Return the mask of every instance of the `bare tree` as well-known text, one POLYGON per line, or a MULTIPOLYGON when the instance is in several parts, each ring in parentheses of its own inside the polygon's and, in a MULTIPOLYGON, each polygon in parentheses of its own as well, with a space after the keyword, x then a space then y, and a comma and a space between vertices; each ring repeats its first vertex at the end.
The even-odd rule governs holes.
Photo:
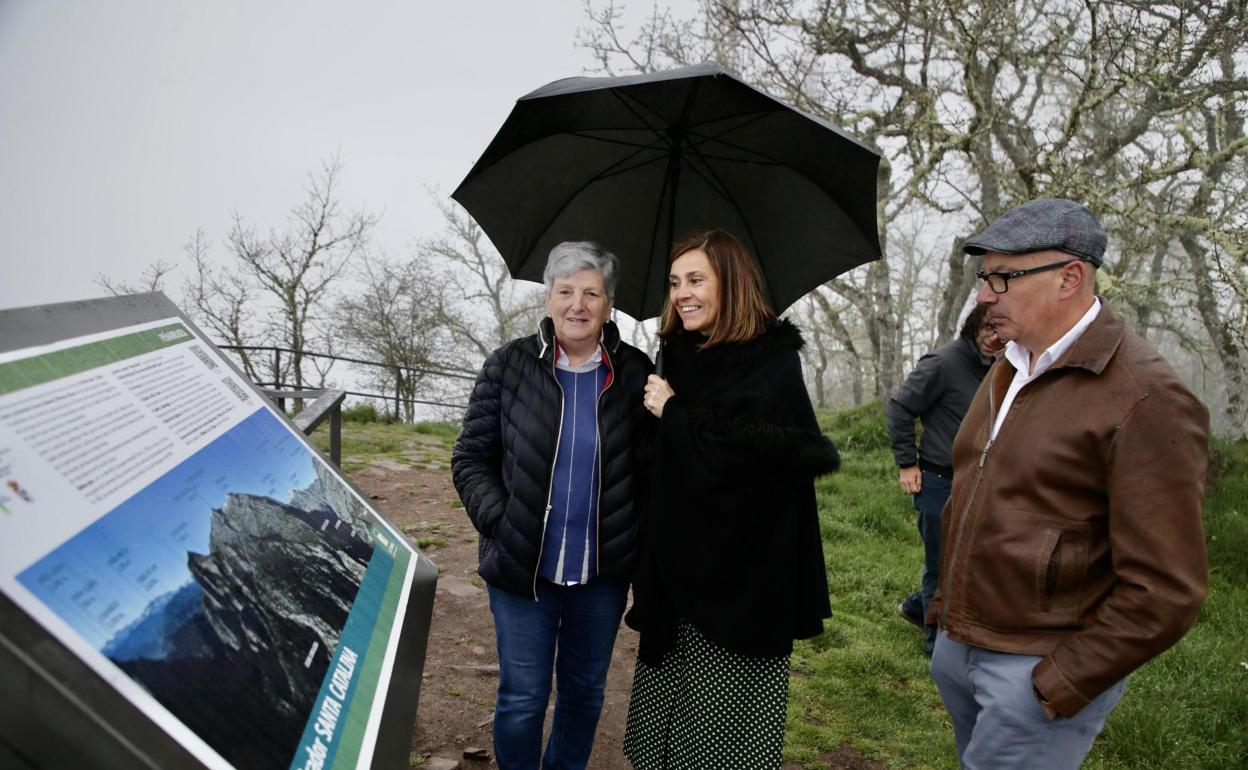
MULTIPOLYGON (((183 285, 183 307, 200 321, 224 344, 237 347, 243 347, 267 344, 269 340, 256 337, 254 291, 242 274, 215 266, 209 258, 210 242, 202 229, 198 229, 183 248, 193 268, 192 276, 183 285)), ((235 352, 247 376, 255 382, 265 381, 260 374, 260 362, 252 351, 242 349, 235 352)), ((271 382, 282 382, 282 373, 274 358, 271 370, 271 382)))
POLYGON ((425 241, 422 247, 426 253, 446 266, 446 290, 438 295, 436 308, 439 318, 459 345, 467 349, 457 351, 455 365, 475 370, 483 359, 497 347, 516 337, 533 332, 544 311, 543 291, 532 284, 523 284, 512 279, 503 260, 489 243, 482 229, 469 215, 454 203, 443 199, 434 191, 429 192, 442 213, 446 227, 442 235, 425 241))
MULTIPOLYGON (((805 331, 815 342, 815 352, 805 351, 808 365, 816 371, 819 378, 825 385, 830 373, 843 372, 849 377, 851 406, 859 406, 864 402, 865 376, 862 357, 858 349, 858 340, 862 338, 861 332, 853 332, 845 320, 849 307, 843 301, 840 306, 834 305, 830 291, 822 288, 807 295, 805 301, 809 303, 805 317, 809 328, 805 331), (843 367, 832 367, 833 344, 837 344, 845 363, 843 367)), ((816 403, 823 407, 836 406, 834 399, 816 391, 816 403)))
MULTIPOLYGON (((337 155, 324 163, 319 173, 309 174, 305 200, 290 211, 285 229, 261 235, 236 211, 226 238, 228 257, 226 264, 217 266, 208 258, 209 243, 201 229, 185 247, 195 272, 184 286, 184 304, 225 343, 238 346, 270 346, 292 350, 285 358, 275 354, 270 364, 271 383, 302 388, 305 384, 305 356, 314 344, 326 351, 333 342, 327 337, 318 338, 319 311, 329 308, 329 291, 351 262, 366 250, 378 217, 364 212, 343 213, 336 197, 343 164, 337 155)), ((252 354, 241 350, 239 357, 248 375, 258 382, 261 365, 252 354)), ((323 384, 331 364, 316 363, 317 383, 323 384)))
MULTIPOLYGON (((1023 200, 1046 196, 1082 199, 1102 216, 1114 245, 1104 273, 1107 284, 1176 274, 1175 262, 1186 261, 1191 305, 1176 307, 1145 291, 1131 291, 1132 299, 1156 327, 1182 328, 1193 307, 1229 382, 1244 382, 1243 350, 1233 324, 1241 298, 1233 289, 1243 250, 1245 158, 1242 105, 1248 81, 1235 70, 1248 53, 1243 2, 1143 2, 1139 0, 1027 0, 1006 4, 967 0, 704 0, 690 21, 654 11, 632 36, 624 34, 622 9, 610 2, 589 6, 590 24, 580 37, 605 72, 652 69, 713 58, 754 84, 852 131, 883 154, 878 199, 887 258, 827 284, 854 308, 862 320, 881 398, 899 381, 906 319, 926 290, 935 302, 936 339, 949 338, 974 284, 976 261, 964 258, 956 237, 943 241, 948 266, 939 285, 917 289, 905 303, 907 277, 888 249, 894 222, 904 216, 968 234, 1023 200)), ((1227 420, 1243 432, 1244 404, 1229 398, 1227 420)))
POLYGON ((102 272, 97 272, 94 282, 112 296, 116 296, 140 293, 162 291, 165 277, 175 269, 174 265, 163 260, 159 260, 147 266, 141 275, 138 283, 133 284, 111 278, 102 272))
POLYGON ((279 313, 269 327, 270 336, 292 351, 289 371, 295 388, 300 388, 304 385, 303 357, 313 332, 314 314, 330 287, 351 261, 364 252, 378 218, 365 212, 343 213, 335 196, 342 165, 340 158, 335 157, 323 164, 320 174, 309 175, 306 200, 291 210, 285 232, 272 231, 261 237, 237 212, 227 237, 231 255, 256 288, 276 304, 279 313))
POLYGON ((830 406, 826 388, 832 357, 834 352, 825 327, 816 321, 820 310, 813 301, 804 299, 799 302, 798 313, 803 322, 804 336, 807 343, 800 351, 803 362, 804 374, 808 382, 813 385, 813 403, 816 408, 822 409, 830 406))
MULTIPOLYGON (((426 388, 428 378, 435 372, 445 371, 454 345, 439 309, 447 281, 422 259, 395 262, 379 258, 367 258, 363 261, 362 288, 340 299, 335 306, 333 325, 336 337, 349 346, 353 356, 386 364, 388 369, 365 367, 359 369, 372 389, 384 393, 395 388, 404 407, 402 417, 409 422, 415 418, 414 401, 426 388)), ((460 368, 457 374, 476 374, 460 368)))

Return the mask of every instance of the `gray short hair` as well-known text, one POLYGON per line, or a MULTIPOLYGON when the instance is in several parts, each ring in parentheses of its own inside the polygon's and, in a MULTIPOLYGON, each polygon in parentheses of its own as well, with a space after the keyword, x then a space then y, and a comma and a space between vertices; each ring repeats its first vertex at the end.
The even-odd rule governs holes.
POLYGON ((582 269, 590 268, 599 271, 603 277, 604 287, 608 298, 614 298, 617 282, 618 258, 595 241, 565 241, 555 246, 550 252, 543 275, 543 282, 548 295, 553 289, 554 281, 561 278, 565 278, 582 269))

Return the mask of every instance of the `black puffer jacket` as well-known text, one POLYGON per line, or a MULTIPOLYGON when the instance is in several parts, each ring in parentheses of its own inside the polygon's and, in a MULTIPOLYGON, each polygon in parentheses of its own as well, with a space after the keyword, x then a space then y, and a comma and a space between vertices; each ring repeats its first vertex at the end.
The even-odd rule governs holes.
MULTIPOLYGON (((514 340, 489 355, 477 380, 452 456, 453 482, 473 524, 480 533, 479 574, 491 585, 514 594, 535 598, 535 582, 544 533, 552 469, 559 435, 563 393, 554 375, 553 321, 546 317, 535 335, 514 340)), ((639 513, 637 468, 642 426, 653 421, 642 405, 645 381, 653 366, 645 353, 621 341, 617 326, 606 323, 603 342, 611 375, 598 403, 602 463, 598 526, 597 575, 628 580, 637 556, 639 513)))

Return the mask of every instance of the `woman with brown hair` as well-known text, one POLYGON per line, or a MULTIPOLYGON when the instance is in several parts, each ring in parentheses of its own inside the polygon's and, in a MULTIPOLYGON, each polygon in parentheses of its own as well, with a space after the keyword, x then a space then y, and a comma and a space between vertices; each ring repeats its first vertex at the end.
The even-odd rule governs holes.
POLYGON ((669 292, 660 322, 667 379, 651 375, 645 389, 645 406, 658 420, 651 504, 644 515, 642 556, 634 582, 634 605, 625 621, 642 635, 627 724, 624 751, 637 770, 664 768, 778 769, 783 741, 792 640, 819 635, 830 607, 813 484, 813 477, 836 470, 840 460, 832 443, 820 433, 805 387, 798 352, 804 343, 795 325, 775 318, 766 301, 758 265, 737 239, 721 230, 690 235, 674 245, 669 270, 669 292))

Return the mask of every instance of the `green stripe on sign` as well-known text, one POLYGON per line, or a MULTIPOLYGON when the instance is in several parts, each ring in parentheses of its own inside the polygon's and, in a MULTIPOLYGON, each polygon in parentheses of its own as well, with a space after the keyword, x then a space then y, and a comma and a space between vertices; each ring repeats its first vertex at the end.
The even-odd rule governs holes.
POLYGON ((182 323, 175 323, 129 334, 0 364, 0 395, 39 385, 188 341, 194 338, 182 323))
POLYGON ((288 770, 326 770, 338 766, 336 756, 340 753, 345 731, 345 724, 361 691, 369 692, 373 687, 362 679, 363 669, 393 566, 393 557, 384 549, 375 545, 364 576, 356 595, 305 726, 304 732, 288 770), (343 692, 343 679, 334 680, 341 663, 343 672, 349 671, 347 690, 343 692))
MULTIPOLYGON (((380 604, 373 632, 363 661, 359 687, 349 709, 341 738, 341 743, 333 766, 334 770, 344 770, 355 767, 362 747, 364 734, 377 690, 381 670, 390 638, 400 630, 393 626, 412 554, 403 545, 396 545, 395 558, 383 599, 380 604)), ((389 534, 379 530, 376 536, 390 538, 389 534)))

